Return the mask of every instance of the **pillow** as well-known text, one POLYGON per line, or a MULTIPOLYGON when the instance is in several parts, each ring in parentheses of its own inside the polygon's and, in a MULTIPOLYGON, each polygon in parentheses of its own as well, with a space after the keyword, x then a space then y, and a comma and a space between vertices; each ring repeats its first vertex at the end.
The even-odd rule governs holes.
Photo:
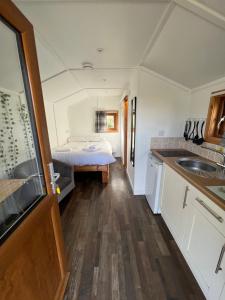
POLYGON ((93 136, 86 136, 86 141, 91 142, 102 142, 104 139, 99 136, 95 135, 97 136, 91 135, 93 136))
POLYGON ((82 136, 71 136, 73 137, 69 137, 67 140, 68 143, 73 142, 85 142, 86 141, 86 137, 82 136))

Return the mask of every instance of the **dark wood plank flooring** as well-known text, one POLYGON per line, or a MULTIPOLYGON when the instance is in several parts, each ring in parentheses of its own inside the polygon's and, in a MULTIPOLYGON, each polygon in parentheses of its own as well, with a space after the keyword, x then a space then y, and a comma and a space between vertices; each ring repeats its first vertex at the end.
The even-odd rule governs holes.
POLYGON ((165 224, 160 216, 154 216, 149 208, 144 196, 133 196, 124 170, 119 161, 111 166, 111 176, 110 183, 106 186, 102 185, 100 179, 93 174, 87 176, 80 174, 76 181, 77 186, 70 198, 65 199, 61 205, 62 215, 62 220, 66 249, 71 273, 64 300, 112 300, 152 300, 164 300, 205 299, 194 278, 184 260, 165 224))

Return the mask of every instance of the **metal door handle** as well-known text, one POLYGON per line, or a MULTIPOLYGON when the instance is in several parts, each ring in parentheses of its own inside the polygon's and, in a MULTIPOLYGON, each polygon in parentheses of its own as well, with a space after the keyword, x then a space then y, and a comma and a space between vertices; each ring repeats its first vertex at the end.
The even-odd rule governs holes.
POLYGON ((185 191, 183 203, 183 210, 187 205, 187 197, 189 189, 189 188, 190 187, 186 186, 185 191))
POLYGON ((60 177, 60 173, 55 173, 53 175, 55 183, 60 177))
POLYGON ((220 271, 222 270, 221 265, 225 251, 225 245, 222 246, 224 247, 222 247, 218 262, 216 267, 215 272, 216 274, 220 271))
POLYGON ((223 218, 220 216, 215 212, 207 205, 203 202, 205 201, 203 201, 197 197, 196 200, 199 204, 205 208, 209 213, 221 223, 223 223, 223 218))
POLYGON ((59 178, 60 177, 60 173, 56 173, 55 174, 54 169, 52 161, 48 166, 49 166, 50 176, 51 183, 50 181, 50 183, 52 187, 52 191, 54 195, 56 193, 56 189, 57 185, 56 182, 59 178))

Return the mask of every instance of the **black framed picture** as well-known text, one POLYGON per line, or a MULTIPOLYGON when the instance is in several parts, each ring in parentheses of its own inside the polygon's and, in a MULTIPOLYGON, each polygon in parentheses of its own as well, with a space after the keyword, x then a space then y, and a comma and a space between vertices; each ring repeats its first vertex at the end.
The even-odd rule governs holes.
POLYGON ((131 139, 130 156, 130 160, 134 168, 135 164, 135 147, 136 129, 136 113, 137 99, 135 96, 131 101, 131 139))

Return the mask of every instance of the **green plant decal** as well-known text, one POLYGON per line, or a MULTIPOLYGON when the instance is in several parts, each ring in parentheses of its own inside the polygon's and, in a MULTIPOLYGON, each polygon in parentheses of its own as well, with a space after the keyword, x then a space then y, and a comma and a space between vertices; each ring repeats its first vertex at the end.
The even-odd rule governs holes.
POLYGON ((28 110, 26 105, 19 102, 14 108, 15 103, 11 97, 10 94, 0 91, 0 116, 2 123, 0 130, 0 164, 5 174, 8 178, 12 178, 13 171, 16 165, 22 161, 25 155, 30 158, 34 157, 35 151, 33 141, 32 130, 30 122, 28 110), (22 127, 22 134, 24 138, 18 137, 18 120, 22 127), (15 118, 15 113, 18 112, 19 119, 15 118))

